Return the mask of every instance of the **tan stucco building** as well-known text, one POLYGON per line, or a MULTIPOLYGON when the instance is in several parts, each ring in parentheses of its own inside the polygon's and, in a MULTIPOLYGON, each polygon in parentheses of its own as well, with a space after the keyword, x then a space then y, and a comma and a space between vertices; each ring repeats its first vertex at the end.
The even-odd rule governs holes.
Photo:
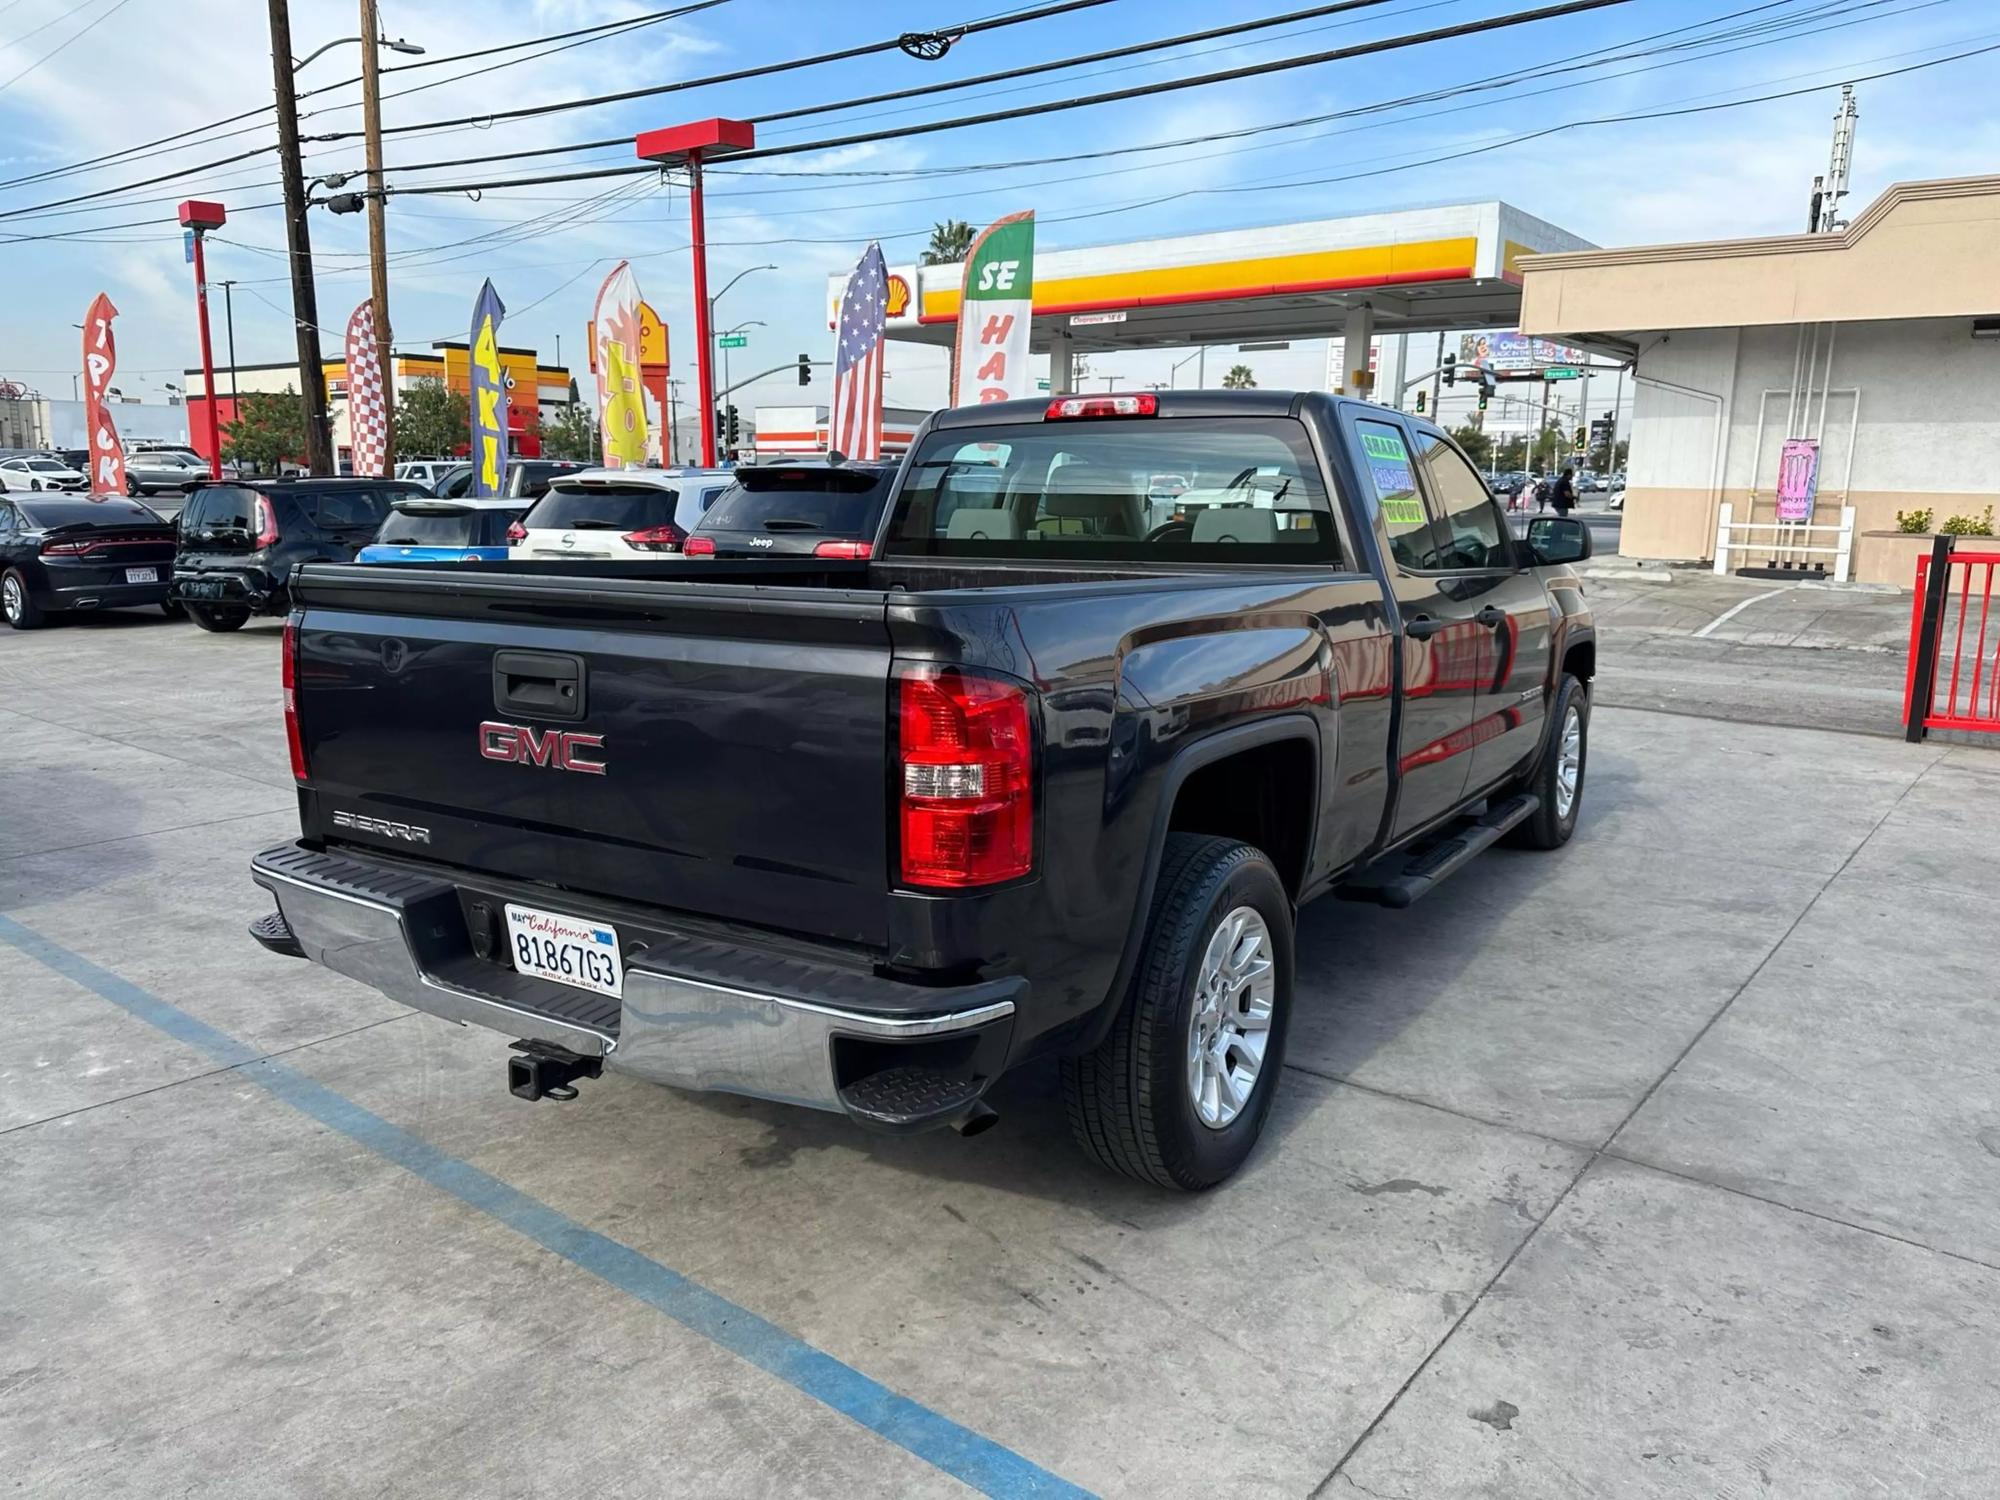
POLYGON ((1736 520, 1772 521, 1779 451, 1786 437, 1817 437, 1821 449, 1815 521, 1835 521, 1843 504, 1856 507, 1855 577, 1908 586, 1923 539, 1894 534, 1896 512, 1930 508, 1937 523, 2000 503, 2000 175, 1896 184, 1838 232, 1532 256, 1522 260, 1522 332, 1581 344, 1633 364, 1636 382, 1622 552, 1647 559, 1711 559, 1721 504, 1730 501, 1736 520))

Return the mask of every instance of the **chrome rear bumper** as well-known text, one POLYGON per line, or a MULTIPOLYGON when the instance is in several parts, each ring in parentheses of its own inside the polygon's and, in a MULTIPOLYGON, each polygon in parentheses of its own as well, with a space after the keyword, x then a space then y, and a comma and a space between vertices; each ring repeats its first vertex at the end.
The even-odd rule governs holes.
MULTIPOLYGON (((1010 1028, 1024 981, 1011 979, 949 989, 926 988, 703 938, 672 938, 627 946, 623 1000, 534 979, 474 956, 455 884, 293 844, 265 851, 252 861, 252 879, 271 893, 302 955, 412 1007, 455 1022, 484 1026, 518 1039, 549 1043, 647 1080, 687 1089, 739 1093, 818 1109, 862 1113, 842 1099, 835 1057, 836 1038, 910 1044, 1010 1028)), ((589 904, 541 894, 533 899, 590 917, 589 904)))

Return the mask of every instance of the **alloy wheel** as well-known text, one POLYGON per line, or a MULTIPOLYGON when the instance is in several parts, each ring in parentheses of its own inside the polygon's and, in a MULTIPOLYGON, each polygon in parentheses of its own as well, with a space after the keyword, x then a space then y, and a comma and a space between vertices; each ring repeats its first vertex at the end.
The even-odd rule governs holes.
POLYGON ((1221 1130, 1234 1122, 1250 1101, 1262 1069, 1270 1036, 1275 998, 1276 965, 1271 934, 1264 919, 1255 908, 1246 905, 1233 908, 1218 925, 1205 951, 1196 976, 1187 1047, 1187 1086, 1198 1117, 1207 1128, 1221 1130))

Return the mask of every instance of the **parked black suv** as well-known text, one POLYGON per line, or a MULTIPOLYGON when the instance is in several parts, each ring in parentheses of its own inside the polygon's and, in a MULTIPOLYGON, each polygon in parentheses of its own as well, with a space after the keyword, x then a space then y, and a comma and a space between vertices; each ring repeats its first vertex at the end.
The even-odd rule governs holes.
POLYGON ((207 483, 195 487, 177 519, 178 549, 171 595, 203 629, 220 632, 239 629, 253 614, 284 615, 290 607, 288 583, 294 565, 314 561, 349 562, 370 543, 397 498, 429 495, 421 484, 396 480, 316 478, 312 479, 207 483))
POLYGON ((708 508, 686 544, 686 556, 744 557, 800 555, 850 559, 868 558, 896 468, 894 463, 811 460, 738 468, 733 482, 708 508))

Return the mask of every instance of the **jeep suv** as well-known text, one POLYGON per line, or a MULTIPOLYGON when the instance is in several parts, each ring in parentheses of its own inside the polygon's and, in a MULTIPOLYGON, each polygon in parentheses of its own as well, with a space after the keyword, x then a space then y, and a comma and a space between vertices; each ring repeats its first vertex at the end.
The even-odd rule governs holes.
POLYGON ((290 608, 288 583, 294 565, 312 561, 350 562, 372 540, 397 499, 428 495, 422 484, 396 480, 315 478, 302 480, 230 481, 197 485, 177 518, 178 552, 170 596, 205 630, 220 632, 240 629, 253 614, 284 615, 290 608))

